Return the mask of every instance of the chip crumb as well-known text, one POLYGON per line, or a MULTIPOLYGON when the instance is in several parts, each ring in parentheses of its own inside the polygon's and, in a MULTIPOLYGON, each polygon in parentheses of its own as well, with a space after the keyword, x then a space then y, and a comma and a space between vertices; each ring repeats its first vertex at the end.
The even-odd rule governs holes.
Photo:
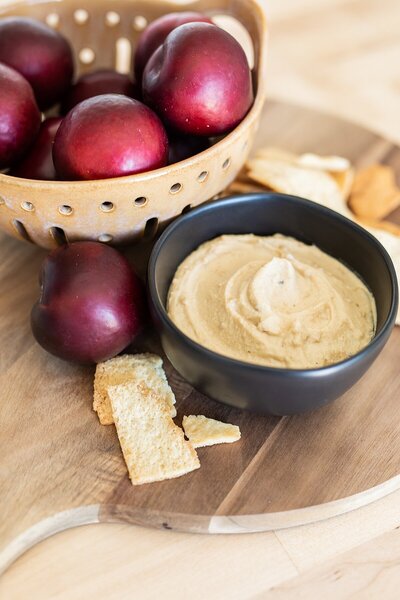
POLYGON ((190 415, 183 417, 182 425, 186 435, 195 448, 224 443, 232 443, 240 439, 241 433, 238 426, 205 417, 204 415, 190 415))

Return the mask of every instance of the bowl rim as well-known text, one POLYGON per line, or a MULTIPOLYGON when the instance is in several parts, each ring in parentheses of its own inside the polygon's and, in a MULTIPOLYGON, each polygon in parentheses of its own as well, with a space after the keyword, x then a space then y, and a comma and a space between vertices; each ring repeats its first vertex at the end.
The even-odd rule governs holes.
POLYGON ((261 192, 255 193, 230 195, 222 199, 204 204, 181 216, 168 225, 152 249, 147 270, 147 286, 151 301, 164 325, 187 344, 195 351, 203 354, 217 364, 225 363, 232 367, 247 368, 251 372, 259 374, 267 373, 271 375, 285 375, 289 377, 315 377, 328 375, 357 363, 368 356, 376 348, 380 346, 382 340, 394 326, 399 304, 399 289, 396 274, 392 260, 388 253, 379 240, 358 224, 338 213, 317 203, 301 197, 275 192, 261 192), (249 203, 262 199, 267 202, 279 198, 315 211, 337 221, 365 238, 382 255, 389 273, 392 292, 391 302, 389 311, 379 333, 373 337, 367 345, 356 353, 338 362, 316 368, 302 369, 266 366, 243 361, 220 354, 211 350, 191 339, 175 325, 169 316, 159 293, 155 275, 155 271, 158 258, 166 241, 182 223, 196 219, 199 214, 210 212, 222 206, 228 208, 244 202, 249 203))

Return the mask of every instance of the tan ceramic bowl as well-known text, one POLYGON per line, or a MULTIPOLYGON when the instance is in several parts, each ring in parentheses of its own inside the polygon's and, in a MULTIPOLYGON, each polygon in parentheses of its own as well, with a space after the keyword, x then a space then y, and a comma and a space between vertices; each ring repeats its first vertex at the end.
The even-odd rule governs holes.
POLYGON ((34 17, 44 21, 61 32, 72 42, 78 65, 78 73, 94 68, 114 66, 123 73, 130 70, 132 50, 142 29, 151 21, 163 14, 179 10, 205 11, 219 24, 230 20, 220 15, 230 15, 243 25, 251 38, 254 69, 255 102, 249 113, 237 128, 209 149, 189 159, 164 168, 136 175, 95 181, 61 182, 34 181, 0 174, 0 227, 13 236, 33 242, 45 248, 51 248, 67 240, 88 239, 116 243, 126 243, 143 237, 147 240, 155 235, 159 226, 213 197, 231 183, 245 162, 257 128, 264 99, 267 31, 263 10, 256 0, 197 0, 180 2, 169 0, 148 1, 124 0, 87 0, 81 4, 78 0, 24 1, 3 1, 0 11, 0 17, 14 15, 34 17))

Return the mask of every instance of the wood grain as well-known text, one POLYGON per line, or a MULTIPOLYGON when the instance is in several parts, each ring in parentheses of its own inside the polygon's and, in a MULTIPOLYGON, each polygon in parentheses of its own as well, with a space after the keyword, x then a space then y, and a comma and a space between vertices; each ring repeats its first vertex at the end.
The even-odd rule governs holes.
POLYGON ((0 582, 0 596, 2 600, 26 600, 27 585, 29 585, 29 599, 38 600, 127 600, 184 599, 203 600, 210 598, 221 600, 247 600, 261 589, 267 589, 299 574, 288 555, 272 532, 245 536, 207 536, 181 533, 114 524, 105 524, 66 531, 45 541, 32 551, 39 554, 33 561, 28 580, 24 579, 24 563, 28 553, 11 566, 0 582), (60 563, 57 538, 63 548, 69 547, 69 551, 60 563))
MULTIPOLYGON (((354 567, 354 561, 346 561, 347 557, 362 556, 367 548, 368 556, 361 574, 368 600, 377 596, 368 595, 369 584, 374 585, 368 577, 370 566, 374 567, 375 547, 381 553, 386 545, 390 561, 393 537, 381 535, 400 525, 399 505, 400 491, 356 511, 315 524, 272 532, 231 536, 206 536, 117 524, 104 524, 77 528, 63 532, 44 541, 18 559, 0 579, 0 597, 5 600, 26 600, 26 581, 29 585, 30 598, 41 600, 86 600, 91 597, 100 600, 129 600, 133 597, 142 600, 152 600, 158 597, 185 600, 190 589, 190 598, 194 600, 215 599, 251 600, 255 597, 263 597, 272 586, 283 592, 281 598, 287 593, 297 600, 295 592, 308 579, 304 600, 315 600, 326 597, 319 593, 322 584, 335 600, 349 599, 349 585, 354 567), (338 579, 332 576, 335 566, 340 564, 343 575, 338 579), (290 584, 290 592, 283 586, 286 581, 290 584), (320 576, 321 571, 326 573, 326 579, 320 576), (304 577, 296 576, 308 572, 304 577)), ((384 584, 395 570, 384 571, 381 575, 383 586, 381 597, 386 600, 384 584)))
POLYGON ((396 600, 399 596, 398 588, 400 573, 400 531, 397 527, 395 530, 387 533, 370 542, 363 544, 323 565, 297 577, 291 578, 286 582, 261 593, 251 596, 253 600, 305 600, 318 597, 327 600, 336 600, 340 598, 348 598, 360 600, 369 600, 375 598, 383 598, 387 600, 396 600))
MULTIPOLYGON (((200 449, 201 469, 183 478, 135 488, 130 485, 113 426, 101 427, 91 409, 93 369, 71 365, 49 356, 34 343, 29 330, 29 309, 37 294, 36 274, 43 255, 43 251, 2 236, 0 243, 3 259, 0 269, 1 296, 0 301, 0 420, 2 424, 0 451, 2 457, 0 511, 2 518, 0 537, 3 553, 3 566, 30 545, 56 531, 87 521, 119 521, 192 531, 231 532, 256 531, 314 521, 361 506, 400 487, 400 422, 396 418, 400 384, 398 368, 399 331, 395 331, 381 356, 359 384, 334 404, 309 415, 282 419, 250 415, 221 405, 196 392, 167 364, 167 373, 177 397, 178 414, 194 412, 239 424, 243 439, 237 444, 200 449)), ((293 150, 343 154, 359 164, 380 160, 400 169, 400 151, 388 142, 349 123, 292 106, 270 103, 265 110, 257 144, 272 143, 293 150), (278 124, 283 122, 287 125, 283 134, 278 124)), ((141 348, 153 348, 158 344, 153 335, 148 335, 141 348)), ((137 248, 130 253, 132 257, 143 249, 137 248)))

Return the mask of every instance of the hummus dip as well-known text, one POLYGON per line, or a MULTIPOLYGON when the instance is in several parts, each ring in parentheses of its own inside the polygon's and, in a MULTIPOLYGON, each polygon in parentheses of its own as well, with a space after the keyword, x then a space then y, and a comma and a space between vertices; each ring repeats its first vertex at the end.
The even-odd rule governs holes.
POLYGON ((279 234, 264 237, 247 235, 224 235, 203 244, 183 261, 177 269, 169 291, 167 307, 168 313, 174 324, 189 337, 205 347, 222 355, 255 364, 276 367, 305 369, 325 366, 342 360, 354 354, 367 345, 374 336, 376 324, 376 308, 373 296, 358 276, 337 260, 317 248, 279 234))

